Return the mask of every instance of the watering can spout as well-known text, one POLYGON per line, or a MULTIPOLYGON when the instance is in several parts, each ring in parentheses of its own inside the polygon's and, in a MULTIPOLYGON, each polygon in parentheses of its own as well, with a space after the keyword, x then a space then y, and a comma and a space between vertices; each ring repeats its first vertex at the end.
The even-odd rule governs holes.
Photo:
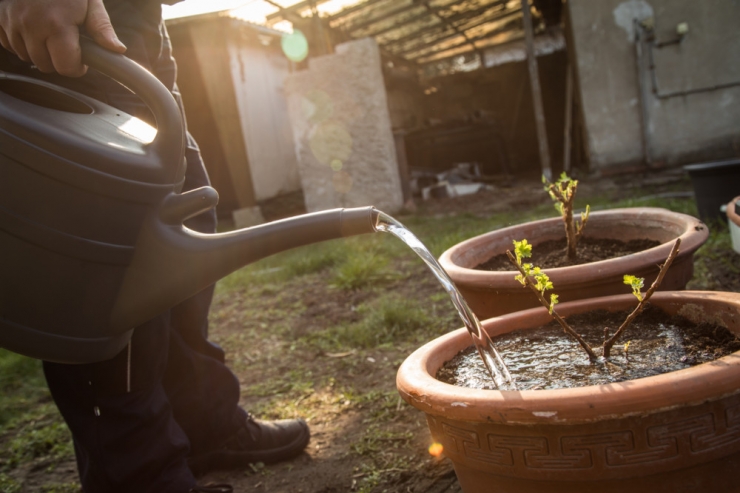
POLYGON ((379 211, 373 207, 335 209, 302 215, 231 232, 215 234, 198 233, 182 225, 183 221, 215 206, 218 200, 218 193, 212 187, 204 187, 181 194, 171 194, 164 199, 162 206, 148 217, 143 226, 136 247, 134 257, 124 279, 112 313, 111 324, 118 330, 129 330, 176 305, 234 271, 252 262, 289 249, 327 240, 375 232, 379 211))

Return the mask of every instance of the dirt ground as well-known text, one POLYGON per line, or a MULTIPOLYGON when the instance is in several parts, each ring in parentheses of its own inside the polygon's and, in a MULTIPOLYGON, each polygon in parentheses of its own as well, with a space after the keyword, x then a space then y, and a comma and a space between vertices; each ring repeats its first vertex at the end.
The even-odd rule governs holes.
MULTIPOLYGON (((286 392, 290 397, 284 404, 307 418, 312 430, 312 439, 306 452, 292 462, 263 467, 258 466, 245 471, 212 473, 202 481, 228 482, 241 492, 308 493, 350 492, 404 492, 449 493, 461 491, 449 461, 431 457, 427 451, 432 442, 423 415, 400 400, 395 392, 395 373, 400 363, 418 345, 402 344, 397 347, 353 351, 348 354, 329 354, 298 349, 290 352, 289 361, 262 361, 259 354, 273 354, 268 348, 251 347, 247 353, 250 360, 246 367, 232 360, 244 388, 253 388, 264 376, 251 369, 258 367, 272 378, 281 373, 289 374, 292 368, 298 368, 314 382, 329 382, 322 388, 307 389, 304 393, 286 392), (375 395, 376 399, 358 399, 336 391, 345 388, 358 388, 375 395)), ((267 296, 258 300, 262 309, 269 311, 271 304, 299 300, 304 308, 291 322, 301 334, 315 330, 319 324, 335 323, 352 318, 352 308, 360 302, 357 293, 332 290, 316 278, 309 278, 287 285, 277 301, 267 296)), ((542 194, 532 194, 532 182, 496 188, 470 196, 419 203, 415 213, 441 217, 453 217, 458 214, 488 215, 516 208, 532 207, 550 200, 542 194)), ((685 197, 690 189, 677 172, 661 174, 598 179, 583 183, 579 193, 585 196, 620 197, 626 187, 643 187, 648 196, 685 197)), ((214 336, 225 344, 243 331, 242 320, 233 317, 243 300, 233 295, 217 297, 214 307, 214 336)), ((413 276, 387 287, 401 297, 428 297, 440 288, 421 265, 413 276)), ((709 284, 693 288, 740 291, 740 279, 730 276, 721 264, 709 262, 705 267, 704 277, 709 284)), ((261 397, 244 392, 242 403, 248 409, 259 409, 265 399, 275 402, 275 396, 261 397)), ((740 269, 740 255, 731 260, 740 269)), ((272 344, 269 338, 263 344, 272 344)))
MULTIPOLYGON (((318 349, 316 345, 292 344, 297 340, 308 340, 327 326, 351 323, 359 318, 356 309, 373 293, 332 288, 320 274, 310 274, 279 285, 279 291, 267 286, 240 291, 221 290, 215 298, 211 313, 211 337, 227 349, 228 361, 242 384, 241 404, 256 415, 268 419, 301 416, 308 421, 313 434, 307 450, 293 461, 268 466, 257 464, 239 471, 212 472, 199 481, 232 484, 235 492, 308 493, 354 492, 365 493, 452 493, 461 491, 449 460, 433 458, 427 451, 432 441, 423 415, 403 402, 395 390, 395 376, 398 366, 424 340, 410 340, 335 353, 318 349)), ((496 213, 535 207, 550 202, 539 186, 537 182, 510 183, 464 197, 436 199, 411 206, 413 214, 452 219, 465 214, 486 217, 496 213)), ((381 289, 399 299, 434 300, 430 307, 444 332, 461 326, 446 295, 419 259, 411 256, 395 269, 404 274, 385 283, 381 289)), ((645 197, 688 197, 691 186, 680 171, 643 175, 583 180, 578 196, 597 197, 604 202, 622 198, 626 189, 640 189, 645 197)), ((729 274, 727 261, 737 273, 740 269, 740 254, 728 258, 707 258, 696 270, 702 281, 688 285, 691 289, 740 291, 740 276, 729 274)), ((37 487, 53 477, 61 484, 77 479, 73 460, 59 464, 35 463, 13 475, 24 480, 24 491, 51 491, 37 487)), ((268 220, 302 212, 300 199, 265 204, 264 211, 268 220)))

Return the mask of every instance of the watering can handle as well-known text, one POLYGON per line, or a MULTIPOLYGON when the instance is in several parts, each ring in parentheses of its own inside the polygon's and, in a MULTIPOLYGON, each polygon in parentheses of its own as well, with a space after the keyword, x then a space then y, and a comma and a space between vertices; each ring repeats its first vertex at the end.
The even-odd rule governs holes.
POLYGON ((91 39, 81 36, 80 43, 82 54, 82 62, 114 80, 130 90, 140 98, 152 112, 156 121, 157 133, 150 146, 153 152, 162 158, 163 162, 172 166, 171 173, 173 183, 178 180, 178 174, 180 173, 184 150, 184 130, 183 121, 180 109, 169 90, 153 75, 143 67, 126 56, 109 51, 97 44, 91 39), (177 156, 176 160, 168 159, 168 156, 177 156))

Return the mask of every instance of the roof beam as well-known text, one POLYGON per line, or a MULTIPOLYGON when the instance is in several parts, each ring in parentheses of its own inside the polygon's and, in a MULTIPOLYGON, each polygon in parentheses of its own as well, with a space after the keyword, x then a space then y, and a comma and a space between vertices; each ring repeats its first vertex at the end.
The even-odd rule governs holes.
POLYGON ((443 23, 451 28, 455 32, 462 36, 466 41, 471 46, 474 51, 478 52, 479 58, 480 56, 482 61, 482 55, 478 51, 478 49, 474 42, 470 40, 467 34, 464 30, 462 31, 447 19, 441 15, 438 11, 434 11, 429 5, 429 0, 421 0, 424 6, 428 12, 438 18, 443 23))
POLYGON ((380 22, 394 16, 421 6, 421 5, 413 1, 408 4, 388 12, 376 18, 369 19, 365 21, 355 24, 351 24, 344 29, 350 33, 380 22))
POLYGON ((377 3, 382 2, 387 0, 367 0, 342 10, 328 17, 330 23, 336 20, 347 16, 353 13, 364 9, 377 3))
MULTIPOLYGON (((424 60, 416 62, 418 67, 422 68, 427 65, 434 64, 442 62, 458 57, 465 55, 472 51, 465 51, 442 57, 429 60, 424 60)), ((524 39, 523 35, 500 44, 494 45, 496 47, 503 47, 507 45, 512 44, 518 41, 522 41, 524 39)), ((494 46, 485 46, 481 48, 485 55, 486 50, 494 46)), ((485 65, 485 61, 483 61, 483 65, 485 65)))
POLYGON ((286 17, 292 14, 299 15, 299 12, 314 5, 319 5, 330 0, 305 0, 288 7, 283 7, 271 0, 263 0, 271 5, 275 6, 281 10, 265 17, 268 23, 280 19, 290 20, 286 17))
MULTIPOLYGON (((478 15, 495 6, 500 5, 505 6, 508 0, 495 0, 490 3, 476 9, 457 13, 447 18, 451 22, 456 22, 459 20, 466 20, 477 17, 478 15)), ((387 47, 418 37, 420 33, 419 31, 415 31, 404 36, 391 40, 383 44, 387 47)), ((441 7, 437 7, 437 9, 442 10, 449 8, 454 3, 441 7)), ((370 36, 377 36, 379 33, 371 33, 370 36)), ((445 25, 441 23, 434 27, 440 27, 445 25)), ((444 29, 434 30, 437 31, 444 31, 444 29)), ((428 15, 428 13, 424 13, 424 17, 428 15)), ((490 21, 496 20, 495 18, 490 21)))
MULTIPOLYGON (((462 42, 430 52, 429 52, 415 56, 406 57, 410 60, 417 61, 426 57, 430 57, 436 54, 452 50, 468 44, 467 40, 466 42, 462 42)), ((502 27, 495 29, 477 37, 471 38, 473 43, 479 42, 507 31, 512 30, 504 25, 502 27)), ((422 64, 429 62, 425 60, 420 62, 422 64)), ((457 54, 452 56, 458 56, 457 54)), ((515 13, 521 12, 519 11, 515 13)))
MULTIPOLYGON (((399 51, 394 51, 395 54, 400 55, 404 55, 408 53, 418 52, 427 48, 435 45, 442 41, 456 37, 458 34, 454 32, 453 33, 442 36, 422 44, 406 48, 399 51)), ((509 11, 492 19, 482 19, 472 25, 464 27, 464 30, 474 29, 475 28, 493 21, 506 19, 513 16, 521 15, 521 11, 518 8, 517 10, 509 11)), ((419 58, 425 55, 420 55, 414 58, 419 58)))

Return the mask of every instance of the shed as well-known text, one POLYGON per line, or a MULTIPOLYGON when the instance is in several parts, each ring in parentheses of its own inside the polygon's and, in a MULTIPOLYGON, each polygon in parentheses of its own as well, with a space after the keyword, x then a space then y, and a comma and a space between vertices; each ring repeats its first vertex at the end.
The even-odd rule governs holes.
POLYGON ((293 138, 282 88, 285 77, 290 71, 290 63, 280 50, 281 32, 255 25, 222 12, 167 20, 168 27, 178 65, 178 83, 184 102, 190 131, 198 142, 213 185, 221 195, 218 210, 221 217, 233 217, 240 227, 263 222, 259 204, 279 196, 299 191, 301 187, 297 167, 293 138))

